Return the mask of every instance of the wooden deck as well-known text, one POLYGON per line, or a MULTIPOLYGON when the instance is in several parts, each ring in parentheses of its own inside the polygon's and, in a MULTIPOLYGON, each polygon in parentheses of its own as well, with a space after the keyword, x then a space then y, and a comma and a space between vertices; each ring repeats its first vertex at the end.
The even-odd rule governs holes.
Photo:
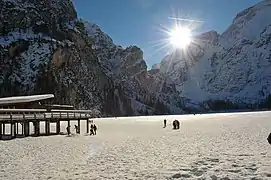
POLYGON ((69 127, 71 121, 77 121, 77 125, 79 128, 79 134, 80 132, 80 122, 85 120, 87 125, 86 132, 89 133, 89 119, 93 117, 93 111, 89 110, 52 110, 49 112, 45 109, 0 109, 0 141, 6 134, 6 125, 9 124, 10 130, 10 139, 17 138, 15 137, 21 136, 25 137, 30 135, 30 123, 33 123, 34 127, 34 136, 47 135, 51 135, 50 128, 50 123, 56 123, 56 134, 60 134, 60 122, 66 121, 69 127), (40 134, 40 123, 45 121, 45 134, 40 134), (21 131, 19 134, 19 126, 21 126, 21 131))

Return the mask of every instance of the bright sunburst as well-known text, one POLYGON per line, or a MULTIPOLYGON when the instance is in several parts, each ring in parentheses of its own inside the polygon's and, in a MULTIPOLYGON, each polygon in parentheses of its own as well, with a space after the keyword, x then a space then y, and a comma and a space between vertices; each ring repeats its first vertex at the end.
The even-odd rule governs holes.
POLYGON ((188 27, 184 27, 178 26, 176 28, 169 32, 170 37, 169 40, 170 42, 175 48, 184 49, 190 44, 192 40, 191 39, 192 33, 191 35, 191 31, 188 27))

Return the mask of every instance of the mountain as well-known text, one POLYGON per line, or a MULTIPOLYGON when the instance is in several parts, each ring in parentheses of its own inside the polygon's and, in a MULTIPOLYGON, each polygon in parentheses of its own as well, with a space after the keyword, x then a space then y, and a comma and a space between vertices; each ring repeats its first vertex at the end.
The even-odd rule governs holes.
MULTIPOLYGON (((28 0, 0 0, 0 7, 1 11, 0 22, 0 62, 0 95, 3 97, 8 96, 47 93, 53 93, 56 97, 56 103, 71 104, 78 108, 91 109, 99 110, 104 115, 115 116, 136 115, 140 114, 159 113, 159 108, 163 106, 156 97, 154 93, 149 92, 149 97, 144 86, 140 85, 147 73, 147 67, 143 57, 143 53, 138 47, 132 46, 124 49, 120 46, 115 45, 110 37, 101 31, 98 26, 78 19, 74 6, 70 0, 42 0, 38 1, 28 0), (156 107, 155 103, 160 106, 156 107)), ((164 108, 160 108, 163 113, 165 108, 164 108)))
POLYGON ((116 45, 112 39, 95 24, 78 19, 74 6, 70 0, 0 0, 0 93, 2 97, 8 96, 47 93, 52 93, 56 95, 55 103, 70 104, 78 108, 99 110, 103 116, 113 116, 141 115, 156 114, 177 114, 189 112, 246 108, 260 108, 269 106, 271 102, 271 80, 270 76, 271 68, 271 18, 271 0, 266 0, 247 9, 237 15, 232 24, 224 33, 219 34, 215 31, 211 31, 195 36, 192 44, 184 51, 178 50, 168 55, 158 64, 153 65, 152 69, 148 71, 141 49, 135 46, 123 47, 116 45))
POLYGON ((183 109, 198 110, 203 111, 210 110, 217 110, 230 108, 234 109, 239 108, 253 108, 266 107, 268 102, 270 102, 271 82, 271 18, 271 0, 266 0, 239 13, 235 18, 227 30, 221 34, 214 31, 204 33, 195 37, 193 42, 186 51, 177 50, 163 59, 159 65, 159 74, 162 79, 167 79, 166 84, 173 87, 169 91, 161 92, 167 95, 167 99, 175 95, 179 100, 175 106, 183 109))

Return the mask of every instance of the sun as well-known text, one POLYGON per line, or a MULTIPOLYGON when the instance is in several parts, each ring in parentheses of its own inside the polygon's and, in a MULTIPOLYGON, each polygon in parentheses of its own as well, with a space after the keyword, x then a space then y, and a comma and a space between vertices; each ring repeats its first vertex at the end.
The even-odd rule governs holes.
POLYGON ((169 39, 170 43, 171 44, 176 48, 183 49, 187 48, 187 47, 191 42, 192 41, 191 36, 192 36, 191 31, 189 28, 185 27, 177 27, 174 29, 169 33, 170 37, 169 39))

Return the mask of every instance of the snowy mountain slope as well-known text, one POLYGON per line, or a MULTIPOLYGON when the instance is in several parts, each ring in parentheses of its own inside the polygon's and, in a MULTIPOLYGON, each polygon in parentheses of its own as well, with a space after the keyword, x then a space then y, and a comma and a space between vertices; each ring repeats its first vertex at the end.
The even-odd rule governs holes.
MULTIPOLYGON (((157 111, 153 105, 149 106, 150 102, 148 101, 152 101, 151 105, 156 102, 160 101, 159 95, 158 97, 154 88, 150 88, 148 83, 150 76, 147 71, 147 67, 146 63, 143 58, 143 54, 142 50, 135 46, 131 46, 124 48, 118 45, 114 44, 113 40, 96 25, 85 21, 84 23, 86 32, 92 41, 93 42, 92 47, 93 51, 97 54, 99 61, 108 76, 113 78, 116 84, 121 84, 124 89, 125 95, 130 98, 133 103, 134 110, 139 112, 144 110, 144 112, 148 111, 148 114, 152 112, 157 111), (141 106, 138 105, 141 104, 141 106)), ((167 108, 165 106, 162 112, 167 112, 167 108)))
POLYGON ((114 84, 113 80, 104 73, 96 55, 91 48, 91 42, 84 30, 84 24, 77 19, 77 15, 70 0, 48 0, 44 1, 20 0, 0 0, 0 30, 1 28, 0 37, 0 94, 2 97, 7 96, 46 93, 54 93, 56 103, 65 103, 73 105, 78 108, 96 109, 100 111, 105 115, 124 115, 133 114, 130 99, 124 96, 122 92, 122 87, 114 84))
POLYGON ((162 108, 162 103, 157 100, 155 93, 148 92, 146 87, 141 86, 147 73, 147 67, 143 57, 143 53, 137 46, 132 46, 125 48, 114 44, 113 40, 107 35, 96 25, 78 19, 76 12, 70 0, 43 0, 39 1, 25 0, 0 0, 1 13, 0 20, 0 55, 1 59, 0 68, 0 96, 5 96, 44 93, 51 93, 55 94, 57 103, 65 103, 74 105, 76 107, 100 110, 105 115, 129 115, 148 114, 164 112, 166 108, 162 108), (156 107, 158 103, 160 107, 156 107))
POLYGON ((228 100, 234 103, 239 104, 253 105, 262 103, 270 94, 271 88, 271 18, 271 0, 266 0, 258 4, 245 10, 237 15, 232 24, 225 32, 220 35, 213 31, 195 37, 196 44, 191 44, 186 52, 176 52, 164 58, 160 64, 160 73, 167 79, 169 84, 173 84, 176 88, 176 94, 180 97, 188 99, 186 106, 193 106, 200 107, 205 101, 212 100, 228 100))

